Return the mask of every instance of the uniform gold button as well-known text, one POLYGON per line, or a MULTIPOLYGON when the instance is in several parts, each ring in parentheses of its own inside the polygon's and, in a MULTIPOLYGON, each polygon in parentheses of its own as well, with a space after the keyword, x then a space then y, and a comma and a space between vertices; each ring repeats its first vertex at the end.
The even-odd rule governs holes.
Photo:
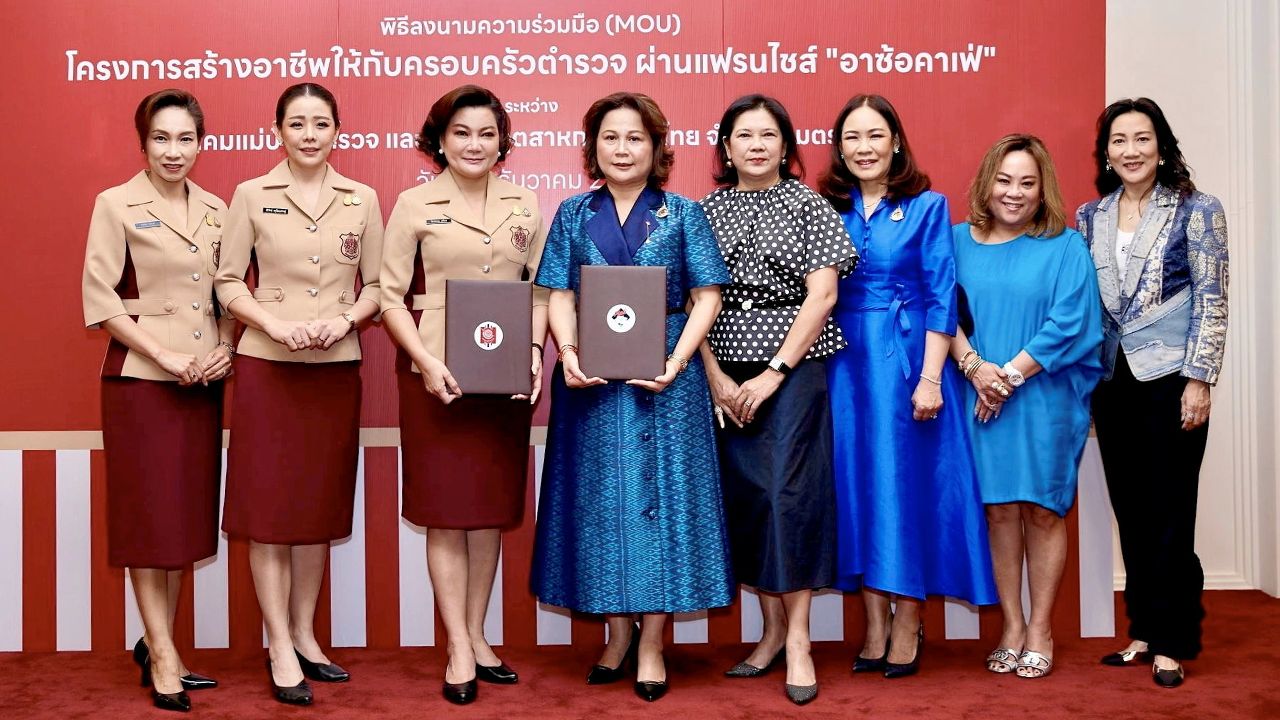
POLYGON ((188 247, 188 249, 190 253, 194 253, 198 252, 198 248, 193 245, 188 247))
POLYGON ((486 264, 481 268, 483 273, 489 273, 491 269, 491 266, 486 264))
POLYGON ((193 310, 199 310, 200 308, 200 303, 198 302, 192 302, 191 305, 193 310))
POLYGON ((313 233, 317 231, 317 226, 313 224, 314 225, 311 225, 307 226, 306 230, 313 233))
POLYGON ((318 255, 314 255, 309 258, 310 262, 314 264, 318 264, 320 259, 318 255))
POLYGON ((318 288, 309 288, 307 292, 308 292, 310 296, 315 297, 318 295, 318 288))
POLYGON ((195 330, 192 334, 194 338, 198 340, 202 338, 202 332, 199 330, 195 330))
POLYGON ((486 237, 482 240, 484 244, 489 244, 493 241, 491 237, 486 237))
POLYGON ((202 278, 201 277, 200 273, 193 273, 190 278, 194 281, 198 281, 202 278))

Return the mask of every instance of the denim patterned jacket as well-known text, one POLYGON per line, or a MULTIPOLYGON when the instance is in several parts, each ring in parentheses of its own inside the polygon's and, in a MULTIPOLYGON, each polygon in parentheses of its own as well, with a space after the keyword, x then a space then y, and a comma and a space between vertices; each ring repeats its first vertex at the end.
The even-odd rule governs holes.
POLYGON ((1149 380, 1175 373, 1216 385, 1222 367, 1227 325, 1228 251, 1224 209, 1217 198, 1197 191, 1182 199, 1177 193, 1158 184, 1137 230, 1123 285, 1119 280, 1115 251, 1120 189, 1080 207, 1076 217, 1077 227, 1089 245, 1098 276, 1104 319, 1103 361, 1108 379, 1112 376, 1117 351, 1123 350, 1136 379, 1149 380))

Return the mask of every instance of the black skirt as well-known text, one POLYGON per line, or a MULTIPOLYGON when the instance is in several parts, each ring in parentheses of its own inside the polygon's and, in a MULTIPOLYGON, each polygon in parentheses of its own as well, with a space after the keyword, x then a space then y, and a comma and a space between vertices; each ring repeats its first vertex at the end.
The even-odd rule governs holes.
MULTIPOLYGON (((832 430, 825 369, 821 360, 803 360, 782 383, 777 392, 757 409, 754 420, 741 429, 728 420, 719 437, 722 483, 735 574, 738 581, 768 592, 780 593, 831 586, 835 578, 835 507, 832 458, 832 430)), ((723 362, 720 368, 740 384, 766 370, 763 362, 723 362)))

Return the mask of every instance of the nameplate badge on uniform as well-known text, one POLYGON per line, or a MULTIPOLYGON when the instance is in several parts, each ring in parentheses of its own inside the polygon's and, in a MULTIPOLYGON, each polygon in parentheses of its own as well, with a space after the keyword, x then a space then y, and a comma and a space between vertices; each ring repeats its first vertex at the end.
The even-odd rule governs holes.
POLYGON ((531 390, 532 286, 530 282, 448 279, 445 284, 446 290, 445 317, 446 327, 445 362, 463 394, 528 394, 531 390))
POLYGON ((272 214, 287 215, 289 211, 285 208, 263 207, 261 211, 265 214, 272 214))
POLYGON ((427 225, 448 224, 452 222, 451 218, 429 218, 425 221, 427 225))
POLYGON ((136 223, 134 224, 135 229, 147 229, 159 227, 163 224, 158 220, 153 220, 151 221, 147 221, 136 223))

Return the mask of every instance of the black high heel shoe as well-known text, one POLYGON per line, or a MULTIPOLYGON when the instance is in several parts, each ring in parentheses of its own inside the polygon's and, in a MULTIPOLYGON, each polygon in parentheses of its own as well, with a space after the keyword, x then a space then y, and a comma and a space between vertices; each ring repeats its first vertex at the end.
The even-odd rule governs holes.
POLYGON ((312 691, 305 678, 295 686, 278 686, 275 681, 269 656, 266 660, 266 667, 275 699, 281 703, 295 705, 312 705, 313 697, 312 691))
MULTIPOLYGON (((594 665, 589 672, 585 682, 590 685, 597 685, 614 683, 622 679, 626 673, 628 665, 635 666, 638 662, 638 644, 640 632, 639 627, 633 627, 630 641, 623 659, 616 668, 612 668, 599 664, 594 665)), ((662 690, 654 699, 661 696, 666 690, 662 690)), ((640 692, 637 685, 637 692, 640 692)))
POLYGON ((725 672, 724 675, 730 678, 755 678, 765 675, 781 662, 785 663, 785 644, 764 667, 757 667, 750 664, 745 661, 740 662, 725 672))
POLYGON ((322 682, 346 682, 351 678, 348 672, 335 663, 320 664, 306 659, 295 647, 295 655, 304 674, 309 679, 322 682))
MULTIPOLYGON (((146 644, 144 638, 139 638, 133 649, 133 659, 142 671, 141 686, 146 687, 151 685, 149 666, 149 648, 146 644)), ((189 673, 180 678, 183 689, 188 691, 215 688, 219 685, 217 681, 209 677, 194 673, 189 673)))
POLYGON ((893 679, 911 676, 918 672, 921 653, 924 635, 923 630, 923 623, 921 622, 918 627, 916 649, 913 659, 908 663, 903 664, 887 662, 888 651, 886 647, 886 660, 884 666, 884 677, 888 679, 893 679))
MULTIPOLYGON (((151 693, 153 704, 157 709, 180 712, 189 712, 191 708, 190 699, 184 689, 176 693, 162 693, 153 687, 151 693)), ((150 660, 148 656, 147 662, 142 671, 142 685, 146 687, 152 685, 152 673, 150 660)))
POLYGON ((505 663, 501 663, 497 666, 486 666, 476 663, 476 673, 477 679, 493 684, 514 684, 518 683, 518 674, 505 663))
MULTIPOLYGON (((886 665, 892 636, 891 631, 886 634, 885 646, 883 654, 877 658, 865 658, 859 654, 855 659, 852 669, 852 673, 883 672, 886 665)), ((886 624, 891 628, 894 613, 890 612, 886 624)))
POLYGON ((663 697, 668 692, 668 685, 667 681, 641 681, 637 680, 634 684, 634 691, 640 698, 648 702, 654 702, 663 697))
POLYGON ((1149 651, 1125 650, 1104 655, 1100 660, 1101 664, 1116 667, 1135 666, 1140 663, 1150 661, 1151 657, 1149 651))
MULTIPOLYGON (((478 695, 478 686, 477 679, 473 678, 462 683, 449 683, 446 679, 442 685, 442 695, 448 702, 458 705, 465 705, 474 702, 478 695)), ((446 665, 446 677, 448 670, 448 665, 446 665)))
POLYGON ((1165 688, 1175 688, 1183 684, 1185 673, 1184 669, 1181 663, 1174 669, 1168 670, 1160 668, 1153 660, 1152 669, 1152 675, 1154 683, 1159 686, 1165 688))

